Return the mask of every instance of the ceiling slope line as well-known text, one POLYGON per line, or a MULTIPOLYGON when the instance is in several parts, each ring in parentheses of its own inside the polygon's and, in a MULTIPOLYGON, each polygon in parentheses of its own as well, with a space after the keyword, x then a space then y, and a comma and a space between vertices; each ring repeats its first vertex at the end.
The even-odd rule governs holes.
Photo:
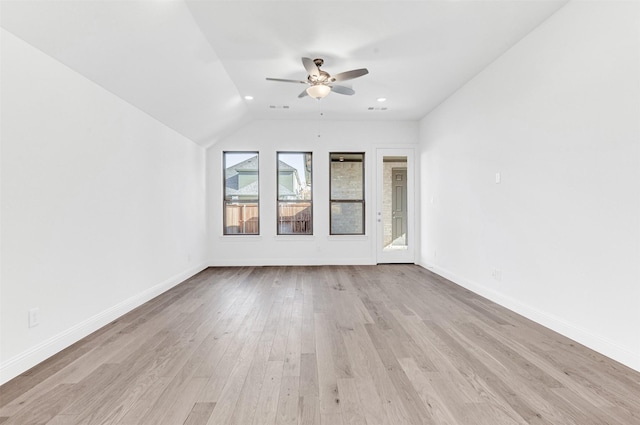
POLYGON ((2 27, 2 30, 5 31, 18 39, 26 45, 36 50, 42 54, 53 60, 84 80, 98 87, 112 96, 127 104, 129 106, 144 114, 181 137, 201 147, 203 146, 192 139, 148 112, 139 107, 91 78, 82 73, 36 46, 30 43, 6 28, 2 27))
POLYGON ((518 39, 513 42, 510 46, 480 69, 478 72, 461 84, 458 88, 445 98, 427 111, 418 121, 423 119, 436 110, 470 83, 482 74, 496 62, 511 51, 515 47, 519 44, 543 25, 557 13, 564 8, 572 0, 564 0, 564 3, 558 8, 554 10, 544 19, 524 34, 518 39))

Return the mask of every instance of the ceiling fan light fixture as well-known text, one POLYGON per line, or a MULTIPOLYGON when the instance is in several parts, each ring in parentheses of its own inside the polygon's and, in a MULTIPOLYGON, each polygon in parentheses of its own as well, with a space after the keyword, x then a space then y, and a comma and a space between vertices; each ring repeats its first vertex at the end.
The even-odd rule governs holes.
POLYGON ((328 86, 323 84, 314 84, 316 85, 312 85, 306 89, 307 94, 311 97, 316 99, 320 99, 326 97, 331 91, 331 87, 328 86))

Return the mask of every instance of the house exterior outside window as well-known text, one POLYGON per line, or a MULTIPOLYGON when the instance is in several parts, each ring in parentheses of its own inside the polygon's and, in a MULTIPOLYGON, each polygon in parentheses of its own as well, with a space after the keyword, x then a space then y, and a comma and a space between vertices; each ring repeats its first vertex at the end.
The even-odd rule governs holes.
POLYGON ((363 235, 365 231, 364 166, 364 153, 330 153, 330 235, 363 235))
POLYGON ((312 214, 313 210, 312 197, 312 152, 277 152, 277 159, 277 193, 277 231, 278 235, 313 235, 313 221, 312 214))
POLYGON ((259 235, 259 162, 258 152, 223 152, 224 188, 223 235, 259 235))

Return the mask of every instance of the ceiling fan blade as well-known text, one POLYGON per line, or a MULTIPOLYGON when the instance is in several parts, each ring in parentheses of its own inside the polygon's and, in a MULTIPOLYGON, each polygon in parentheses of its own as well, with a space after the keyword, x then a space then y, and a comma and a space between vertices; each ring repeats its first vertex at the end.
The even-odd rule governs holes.
POLYGON ((308 84, 308 82, 307 81, 297 80, 288 79, 272 78, 267 77, 266 80, 270 81, 285 82, 299 83, 304 84, 308 84))
POLYGON ((364 75, 368 74, 368 70, 365 68, 361 68, 363 69, 358 69, 339 73, 331 77, 330 81, 332 82, 343 81, 356 78, 364 75))
POLYGON ((308 94, 306 90, 306 89, 302 91, 298 96, 298 98, 302 98, 306 96, 308 96, 308 94))
POLYGON ((306 57, 302 57, 302 62, 305 68, 309 75, 310 76, 315 77, 317 78, 320 74, 318 67, 317 67, 312 59, 306 57))
POLYGON ((351 95, 356 94, 354 90, 348 87, 337 85, 332 85, 334 86, 330 86, 333 92, 345 95, 351 95))

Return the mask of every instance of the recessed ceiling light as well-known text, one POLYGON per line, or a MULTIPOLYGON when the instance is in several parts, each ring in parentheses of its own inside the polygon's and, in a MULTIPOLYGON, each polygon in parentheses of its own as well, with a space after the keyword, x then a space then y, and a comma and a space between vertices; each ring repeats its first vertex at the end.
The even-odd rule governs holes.
POLYGON ((381 97, 376 100, 379 102, 385 102, 387 99, 383 97, 381 97))
POLYGON ((248 100, 253 100, 254 98, 253 96, 247 95, 243 97, 245 98, 243 99, 248 100))

